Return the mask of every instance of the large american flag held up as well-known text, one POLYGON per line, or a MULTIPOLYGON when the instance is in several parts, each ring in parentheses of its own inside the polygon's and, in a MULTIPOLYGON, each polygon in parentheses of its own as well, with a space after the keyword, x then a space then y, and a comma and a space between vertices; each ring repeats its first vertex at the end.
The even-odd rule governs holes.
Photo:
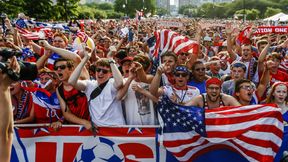
POLYGON ((264 162, 273 160, 282 142, 283 130, 283 123, 280 109, 267 105, 253 105, 237 107, 226 107, 209 110, 205 110, 201 108, 195 107, 180 106, 173 103, 171 101, 167 96, 163 96, 157 108, 162 118, 163 122, 161 125, 163 133, 162 132, 163 144, 167 150, 171 152, 179 161, 191 161, 201 154, 219 148, 226 148, 242 155, 249 161, 257 161, 264 162))
POLYGON ((178 55, 181 52, 191 52, 195 53, 198 49, 199 44, 195 41, 191 40, 188 38, 176 32, 166 29, 158 31, 156 31, 154 32, 154 36, 156 40, 155 44, 152 50, 154 51, 151 53, 154 57, 158 57, 158 54, 164 53, 168 51, 172 51, 176 54, 178 55))

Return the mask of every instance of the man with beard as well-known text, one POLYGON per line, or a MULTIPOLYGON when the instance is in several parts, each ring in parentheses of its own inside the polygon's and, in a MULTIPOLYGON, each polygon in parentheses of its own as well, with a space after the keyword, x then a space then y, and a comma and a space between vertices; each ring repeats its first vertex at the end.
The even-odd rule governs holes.
POLYGON ((167 95, 173 102, 178 104, 183 105, 196 96, 200 95, 200 91, 195 87, 191 86, 187 86, 187 84, 189 77, 190 72, 189 72, 188 68, 184 65, 180 65, 176 66, 173 72, 173 73, 175 80, 175 84, 171 85, 167 85, 159 88, 160 84, 161 76, 167 68, 167 64, 163 64, 158 67, 157 72, 150 86, 150 93, 157 97, 157 98, 163 95, 167 95))
POLYGON ((202 94, 194 98, 184 105, 187 106, 194 106, 201 107, 205 109, 209 109, 218 108, 224 106, 240 106, 240 103, 233 97, 232 96, 221 93, 221 80, 220 80, 217 78, 211 78, 206 81, 206 85, 207 93, 202 94))

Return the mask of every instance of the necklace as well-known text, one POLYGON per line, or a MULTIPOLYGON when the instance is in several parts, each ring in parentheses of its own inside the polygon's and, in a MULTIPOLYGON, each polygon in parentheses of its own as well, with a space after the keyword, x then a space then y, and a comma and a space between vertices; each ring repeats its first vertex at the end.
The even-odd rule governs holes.
POLYGON ((181 97, 177 94, 175 89, 173 87, 174 94, 176 95, 177 99, 178 100, 176 100, 178 104, 182 105, 184 104, 183 100, 184 101, 187 91, 187 89, 185 90, 181 90, 181 97))

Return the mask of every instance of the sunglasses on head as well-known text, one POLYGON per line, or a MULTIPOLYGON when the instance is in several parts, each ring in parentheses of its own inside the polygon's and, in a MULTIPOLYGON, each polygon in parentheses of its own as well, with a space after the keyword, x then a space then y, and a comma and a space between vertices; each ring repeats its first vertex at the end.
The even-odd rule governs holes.
POLYGON ((96 68, 96 72, 100 73, 102 71, 103 74, 106 74, 111 71, 109 70, 98 68, 96 68))
POLYGON ((62 71, 63 70, 67 68, 67 65, 61 65, 57 66, 54 66, 54 69, 55 71, 59 69, 59 67, 62 71))
POLYGON ((180 76, 184 77, 188 76, 188 73, 176 73, 178 72, 174 73, 175 78, 176 77, 180 77, 180 76))

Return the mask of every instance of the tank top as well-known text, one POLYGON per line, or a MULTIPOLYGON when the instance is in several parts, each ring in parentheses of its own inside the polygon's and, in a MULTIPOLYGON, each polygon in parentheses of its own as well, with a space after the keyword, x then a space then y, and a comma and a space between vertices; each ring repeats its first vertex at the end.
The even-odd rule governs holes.
MULTIPOLYGON (((208 105, 206 97, 207 97, 207 93, 203 93, 205 94, 201 94, 203 101, 203 108, 206 109, 210 109, 208 105)), ((225 106, 225 105, 222 99, 222 95, 220 94, 219 98, 220 97, 219 107, 221 107, 225 106)))

